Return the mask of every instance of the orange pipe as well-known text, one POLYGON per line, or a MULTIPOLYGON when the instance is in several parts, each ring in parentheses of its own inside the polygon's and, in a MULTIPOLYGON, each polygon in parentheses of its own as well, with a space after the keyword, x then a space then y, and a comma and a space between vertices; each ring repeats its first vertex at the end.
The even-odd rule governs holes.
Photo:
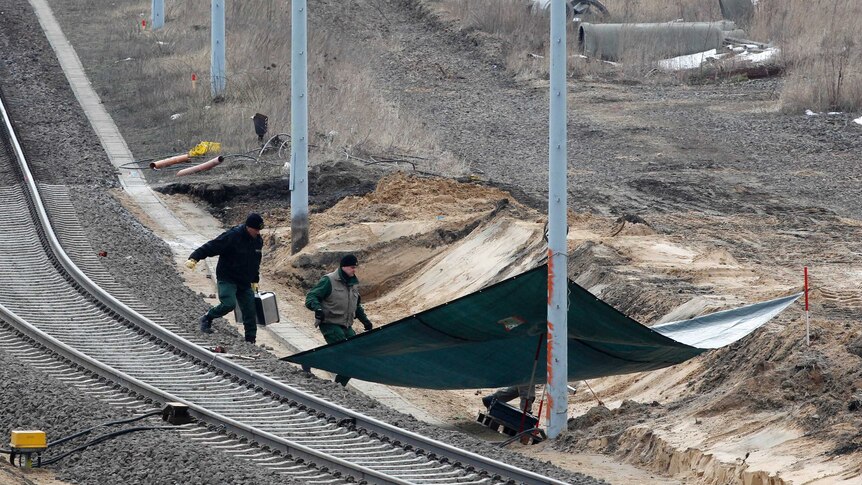
POLYGON ((177 176, 182 176, 187 175, 201 171, 208 170, 220 164, 224 161, 224 156, 219 156, 208 161, 195 166, 184 169, 177 172, 177 176))
POLYGON ((172 165, 188 161, 190 156, 187 154, 179 155, 154 162, 150 162, 150 169, 160 169, 172 165))

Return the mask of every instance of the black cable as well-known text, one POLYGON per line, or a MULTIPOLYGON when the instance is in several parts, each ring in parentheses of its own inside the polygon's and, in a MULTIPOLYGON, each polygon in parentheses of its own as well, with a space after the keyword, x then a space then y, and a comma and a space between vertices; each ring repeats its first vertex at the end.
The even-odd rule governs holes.
POLYGON ((88 434, 94 430, 102 427, 120 424, 125 424, 137 421, 148 417, 162 414, 163 411, 158 410, 135 417, 123 420, 114 421, 100 424, 66 437, 48 443, 47 446, 49 448, 53 446, 58 445, 78 437, 88 434))
POLYGON ((133 162, 128 162, 119 166, 120 168, 129 169, 134 168, 133 165, 143 165, 147 168, 149 168, 149 163, 154 161, 158 161, 164 159, 180 155, 183 153, 173 153, 149 158, 145 158, 132 161, 133 162))
POLYGON ((502 448, 513 442, 517 440, 524 435, 530 433, 537 432, 541 435, 543 439, 546 439, 546 434, 542 429, 538 428, 532 428, 519 433, 504 441, 497 445, 498 447, 502 448))
POLYGON ((223 155, 224 159, 226 160, 230 158, 240 158, 249 159, 255 162, 255 163, 259 162, 259 159, 253 156, 247 154, 239 153, 232 153, 234 154, 229 154, 223 155))
POLYGON ((137 431, 156 430, 165 430, 176 429, 176 427, 167 427, 163 426, 159 427, 151 426, 146 427, 138 427, 125 429, 102 435, 78 447, 51 459, 43 461, 34 467, 43 467, 55 463, 64 458, 74 453, 85 449, 90 446, 101 443, 115 437, 137 431))
POLYGON ((148 167, 149 162, 156 159, 145 159, 147 160, 142 160, 130 162, 125 163, 120 165, 119 168, 124 169, 138 169, 148 167))

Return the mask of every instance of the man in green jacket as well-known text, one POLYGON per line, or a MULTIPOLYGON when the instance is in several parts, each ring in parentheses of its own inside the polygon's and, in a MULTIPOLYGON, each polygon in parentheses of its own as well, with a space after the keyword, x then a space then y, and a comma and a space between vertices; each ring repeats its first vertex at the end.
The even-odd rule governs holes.
MULTIPOLYGON (((352 327, 354 319, 358 318, 363 325, 366 331, 372 330, 373 326, 361 305, 358 287, 359 281, 355 274, 358 262, 356 256, 352 254, 348 254, 341 259, 339 269, 325 275, 321 279, 307 294, 305 304, 307 308, 314 311, 316 324, 325 338, 326 342, 330 344, 346 340, 356 335, 352 327)), ((345 386, 351 377, 337 375, 335 381, 345 386)))

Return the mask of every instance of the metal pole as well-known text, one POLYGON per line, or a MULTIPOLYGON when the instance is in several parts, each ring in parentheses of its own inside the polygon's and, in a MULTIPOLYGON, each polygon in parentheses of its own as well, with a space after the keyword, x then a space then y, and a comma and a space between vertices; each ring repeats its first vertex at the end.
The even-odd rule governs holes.
POLYGON ((307 140, 308 126, 307 71, 307 0, 292 0, 291 21, 291 157, 290 167, 289 186, 291 193, 291 246, 292 254, 297 253, 308 244, 309 234, 308 209, 308 144, 307 140))
POLYGON ((809 309, 809 299, 808 268, 806 265, 804 268, 804 285, 805 307, 806 338, 806 345, 810 347, 810 332, 809 309))
POLYGON ((152 30, 161 29, 164 25, 164 0, 152 0, 152 17, 151 21, 152 25, 152 30))
POLYGON ((547 339, 548 425, 548 437, 555 438, 565 430, 567 419, 567 377, 568 373, 567 336, 567 314, 568 306, 567 283, 567 249, 566 245, 567 213, 567 181, 566 42, 566 19, 565 0, 551 0, 550 52, 549 133, 549 203, 548 208, 549 226, 548 249, 548 335, 547 339))
POLYGON ((225 34, 225 0, 212 0, 211 9, 211 93, 213 98, 219 98, 224 96, 226 88, 225 34))

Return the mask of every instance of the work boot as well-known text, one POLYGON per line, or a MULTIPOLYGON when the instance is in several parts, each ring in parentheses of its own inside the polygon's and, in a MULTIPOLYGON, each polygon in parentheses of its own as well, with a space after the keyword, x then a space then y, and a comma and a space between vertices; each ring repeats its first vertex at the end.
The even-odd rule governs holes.
POLYGON ((312 373, 311 372, 311 370, 310 366, 303 364, 301 366, 302 371, 308 374, 312 373))
POLYGON ((201 332, 210 334, 213 333, 212 326, 212 319, 207 313, 200 317, 199 321, 200 325, 200 330, 201 332))
POLYGON ((256 336, 245 336, 245 341, 249 343, 254 344, 256 343, 256 336))

